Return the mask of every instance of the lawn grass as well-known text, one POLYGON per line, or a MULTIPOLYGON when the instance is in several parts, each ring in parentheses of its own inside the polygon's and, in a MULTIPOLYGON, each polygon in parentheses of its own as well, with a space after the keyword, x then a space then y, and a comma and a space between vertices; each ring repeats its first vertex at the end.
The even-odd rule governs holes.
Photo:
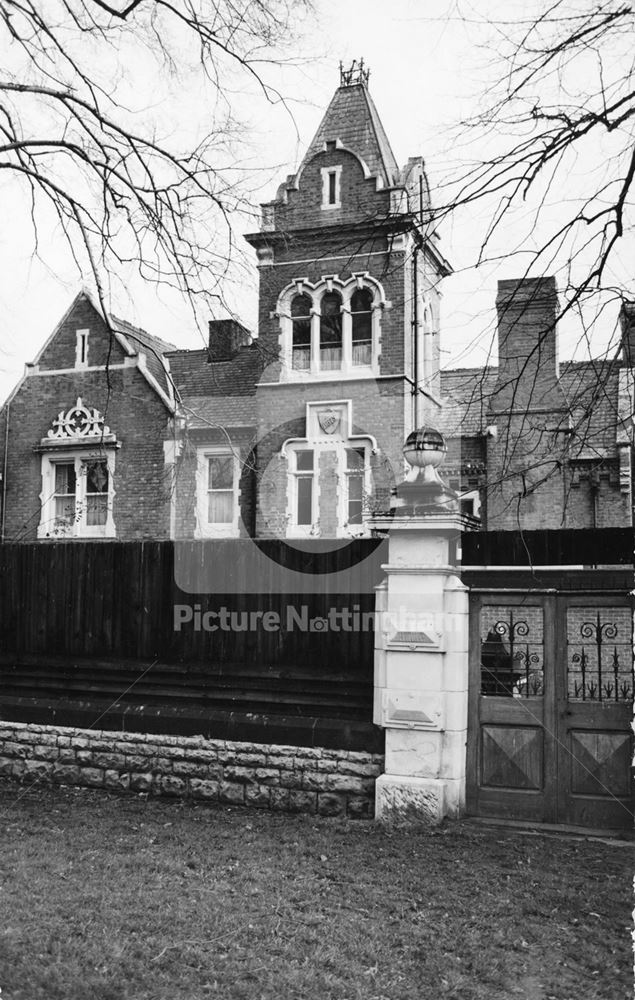
POLYGON ((458 823, 425 833, 386 832, 370 822, 331 820, 79 790, 35 787, 25 792, 13 783, 0 784, 1 875, 0 982, 2 1000, 194 1000, 212 997, 237 1000, 429 1000, 454 996, 463 1000, 621 1000, 632 995, 630 912, 632 854, 628 846, 525 834, 458 823))

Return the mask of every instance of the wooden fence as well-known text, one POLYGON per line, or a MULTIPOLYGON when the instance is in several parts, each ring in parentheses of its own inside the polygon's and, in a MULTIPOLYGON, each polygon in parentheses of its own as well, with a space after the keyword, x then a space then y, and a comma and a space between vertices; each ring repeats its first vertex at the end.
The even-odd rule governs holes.
POLYGON ((6 544, 0 547, 0 715, 9 719, 89 726, 99 716, 100 727, 180 733, 203 733, 220 738, 327 746, 382 751, 383 733, 372 724, 374 584, 381 580, 385 546, 375 540, 359 540, 339 550, 317 542, 296 551, 281 541, 224 540, 188 543, 185 550, 170 542, 110 542, 6 544), (176 583, 184 574, 180 560, 202 580, 214 585, 206 591, 188 592, 176 583), (300 574, 301 592, 280 592, 280 582, 300 574), (264 553, 271 578, 255 575, 254 559, 264 553))
POLYGON ((579 529, 469 532, 462 535, 462 560, 464 565, 495 566, 578 566, 591 568, 612 565, 633 565, 633 528, 604 528, 600 529, 579 529))
MULTIPOLYGON (((0 715, 6 719, 84 725, 143 731, 192 733, 263 742, 283 742, 380 751, 383 736, 372 724, 374 586, 381 581, 388 550, 386 540, 362 539, 340 545, 331 541, 311 541, 292 546, 282 540, 227 540, 199 542, 55 542, 0 545, 0 715)), ((629 528, 598 531, 472 532, 462 536, 463 577, 470 587, 483 586, 481 566, 526 566, 513 574, 513 586, 535 587, 534 566, 614 566, 608 585, 624 588, 626 567, 632 564, 632 534, 629 528)), ((550 585, 566 589, 566 568, 550 585)))

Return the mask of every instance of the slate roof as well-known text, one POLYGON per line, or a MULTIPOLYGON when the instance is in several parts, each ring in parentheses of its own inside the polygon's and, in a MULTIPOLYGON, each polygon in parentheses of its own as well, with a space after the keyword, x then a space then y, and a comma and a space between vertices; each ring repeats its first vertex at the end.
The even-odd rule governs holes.
POLYGON ((219 426, 223 427, 252 426, 256 420, 256 388, 265 365, 262 353, 257 342, 241 349, 232 360, 210 362, 207 350, 177 350, 167 355, 173 380, 178 390, 190 429, 211 429, 219 426))
MULTIPOLYGON (((591 360, 582 362, 564 361, 560 366, 560 384, 571 412, 573 435, 571 441, 571 457, 583 459, 604 458, 615 454, 618 423, 622 423, 618 414, 619 394, 619 366, 615 361, 591 360)), ((488 423, 488 400, 498 379, 498 369, 493 367, 441 371, 441 392, 443 408, 437 422, 440 430, 449 437, 476 437, 482 435, 488 423)))
POLYGON ((495 367, 441 370, 441 393, 443 405, 438 423, 441 431, 449 437, 466 436, 480 436, 487 425, 488 400, 495 386, 499 371, 495 367))
POLYGON ((176 349, 173 345, 152 334, 110 314, 108 318, 113 329, 124 336, 135 352, 140 351, 145 354, 147 368, 166 394, 171 395, 171 388, 168 375, 162 360, 163 355, 176 349))
POLYGON ((167 354, 172 378, 182 397, 222 397, 255 395, 257 384, 264 367, 261 352, 256 342, 241 349, 232 360, 210 362, 208 350, 175 350, 167 354))
POLYGON ((256 422, 256 402, 255 395, 217 397, 201 396, 188 396, 183 399, 182 407, 187 417, 188 427, 192 430, 212 430, 216 428, 239 427, 253 427, 256 422))
POLYGON ((326 142, 340 140, 343 146, 351 150, 363 159, 372 174, 382 178, 384 186, 391 187, 398 183, 399 169, 379 116, 365 84, 360 83, 338 87, 331 101, 301 164, 300 171, 311 158, 323 150, 326 142))
POLYGON ((575 435, 572 441, 571 458, 600 458, 615 455, 618 409, 619 365, 612 361, 591 360, 587 362, 567 362, 560 365, 560 380, 564 393, 572 412, 572 419, 575 435))

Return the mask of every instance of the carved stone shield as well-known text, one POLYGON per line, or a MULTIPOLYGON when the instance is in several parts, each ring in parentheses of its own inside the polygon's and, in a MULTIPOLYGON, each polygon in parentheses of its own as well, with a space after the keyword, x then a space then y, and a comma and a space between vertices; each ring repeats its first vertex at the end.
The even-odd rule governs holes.
POLYGON ((338 430, 341 420, 341 412, 338 411, 331 408, 318 413, 318 422, 321 429, 327 434, 333 434, 338 430))

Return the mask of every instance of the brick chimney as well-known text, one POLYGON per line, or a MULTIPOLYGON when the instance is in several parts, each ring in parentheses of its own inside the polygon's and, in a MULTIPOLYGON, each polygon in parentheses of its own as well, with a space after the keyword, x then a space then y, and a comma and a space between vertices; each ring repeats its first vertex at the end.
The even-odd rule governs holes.
POLYGON ((209 352, 212 361, 227 361, 232 359, 238 352, 242 346, 247 346, 251 341, 251 333, 241 324, 233 319, 209 320, 209 352))
POLYGON ((529 410, 548 410, 565 408, 566 404, 559 382, 557 323, 558 301, 555 277, 503 280, 499 281, 497 298, 499 359, 498 378, 490 406, 491 412, 525 412, 529 410))
POLYGON ((623 364, 628 367, 635 368, 635 301, 623 301, 620 313, 620 320, 622 335, 622 354, 623 364))
POLYGON ((504 530, 562 527, 562 499, 566 484, 564 474, 569 445, 570 416, 564 394, 558 379, 558 352, 556 324, 558 309, 556 282, 553 277, 499 281, 497 298, 499 351, 498 378, 489 402, 488 415, 487 458, 488 480, 487 503, 488 521, 504 530))

